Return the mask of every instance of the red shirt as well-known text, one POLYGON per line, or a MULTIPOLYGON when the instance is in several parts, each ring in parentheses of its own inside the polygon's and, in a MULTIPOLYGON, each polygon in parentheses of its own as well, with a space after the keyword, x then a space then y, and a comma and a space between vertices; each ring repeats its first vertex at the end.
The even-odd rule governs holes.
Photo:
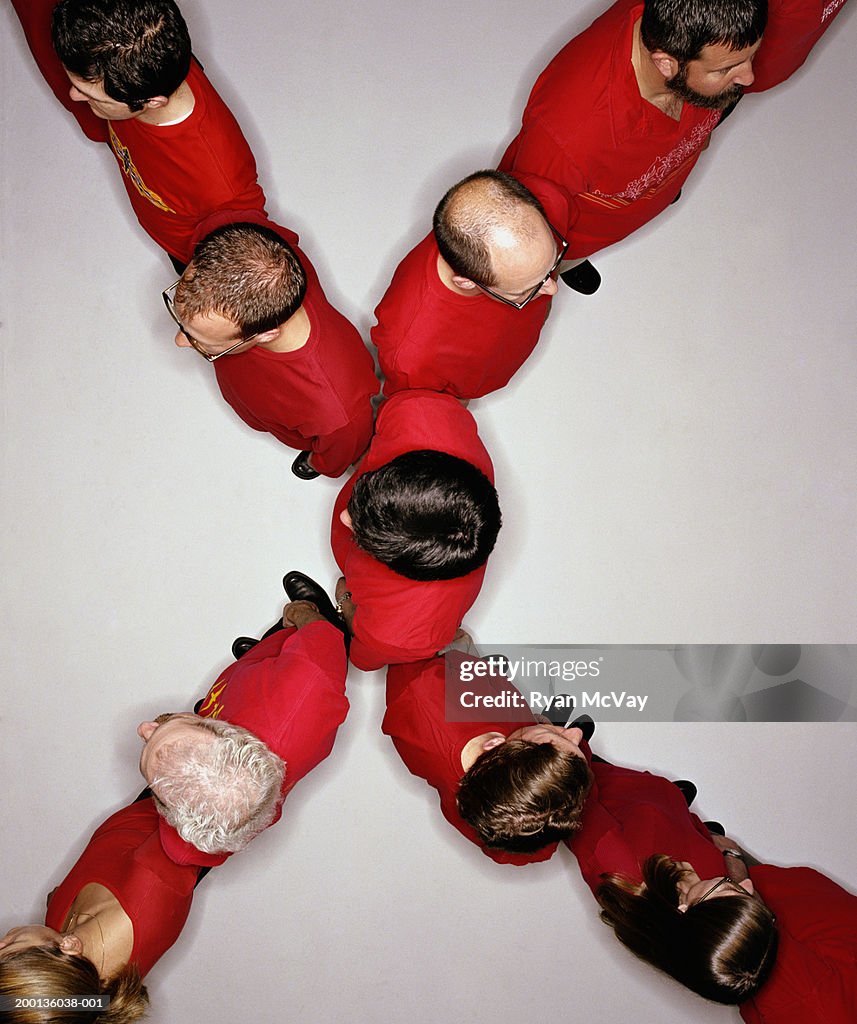
MULTIPOLYGON (((439 254, 433 233, 428 235, 399 265, 385 295, 374 312, 378 322, 371 332, 385 379, 384 391, 387 396, 401 390, 421 388, 449 393, 464 399, 477 398, 504 387, 533 351, 551 306, 550 296, 539 296, 520 311, 478 291, 469 297, 453 292, 440 280, 437 264, 439 254)), ((553 183, 527 175, 518 176, 542 203, 549 223, 566 238, 570 221, 571 202, 566 193, 553 183)))
POLYGON ((52 894, 45 916, 46 926, 62 931, 74 899, 87 884, 97 883, 108 889, 121 905, 131 921, 133 929, 133 945, 129 963, 136 964, 143 977, 177 939, 189 913, 198 872, 196 866, 175 864, 164 852, 157 833, 160 816, 150 798, 136 802, 112 815, 97 829, 72 869, 52 894))
POLYGON ((364 453, 372 436, 373 414, 370 398, 380 390, 373 359, 354 326, 328 302, 312 264, 298 247, 296 234, 269 223, 292 246, 307 275, 307 290, 302 306, 310 321, 310 334, 304 346, 292 352, 274 352, 260 346, 217 360, 213 365, 222 396, 244 422, 255 430, 269 432, 285 445, 300 450, 312 450, 313 467, 327 476, 338 477, 364 453))
POLYGON ((486 565, 453 580, 414 581, 396 573, 354 544, 352 532, 340 522, 340 513, 347 505, 357 478, 363 473, 381 467, 403 453, 418 450, 438 450, 471 462, 493 482, 493 467, 471 414, 453 396, 420 390, 399 392, 383 404, 377 420, 375 436, 365 457, 336 498, 331 530, 332 551, 356 604, 349 659, 359 668, 370 671, 388 664, 428 658, 452 641, 466 611, 471 607, 481 589, 486 565))
POLYGON ((566 45, 538 78, 524 112, 521 131, 510 145, 500 164, 502 170, 533 173, 558 183, 576 197, 576 222, 570 238, 569 258, 585 257, 624 238, 663 211, 673 201, 696 162, 709 134, 720 121, 721 113, 685 104, 678 122, 641 97, 631 59, 633 32, 644 6, 632 0, 619 0, 586 30, 566 45))
MULTIPOLYGON (((449 652, 443 656, 407 664, 392 665, 387 669, 386 711, 381 730, 391 738, 400 756, 411 773, 421 778, 438 791, 442 812, 447 821, 496 862, 522 865, 550 859, 559 844, 554 842, 531 854, 514 853, 486 847, 472 826, 465 822, 458 812, 456 797, 462 775, 461 752, 469 740, 484 733, 499 732, 506 736, 525 726, 533 724, 534 718, 528 709, 521 711, 519 720, 506 722, 488 721, 448 721, 445 682, 446 660, 460 662, 465 656, 457 652, 449 652)), ((468 684, 478 695, 498 695, 502 693, 521 696, 516 688, 506 680, 495 677, 481 677, 468 684)))
POLYGON ((689 861, 702 879, 727 874, 723 856, 713 843, 705 826, 687 807, 684 796, 674 784, 659 776, 602 762, 592 762, 591 766, 595 781, 584 808, 581 828, 567 843, 576 857, 585 882, 595 894, 602 880, 601 873, 622 873, 637 882, 642 880, 642 864, 650 855, 662 853, 675 859, 689 861))
MULTIPOLYGON (((291 628, 280 631, 263 640, 221 674, 205 696, 198 713, 201 717, 219 719, 249 730, 286 762, 283 799, 297 782, 330 754, 339 725, 345 720, 349 707, 345 693, 346 661, 341 633, 327 622, 313 622, 298 630, 291 628)), ((184 841, 170 824, 160 818, 161 841, 169 856, 179 864, 216 865, 224 862, 230 854, 205 854, 184 841)), ((272 825, 282 814, 279 809, 272 825)))
POLYGON ((768 0, 768 20, 762 43, 753 62, 754 83, 748 88, 747 92, 762 92, 783 82, 802 66, 811 51, 845 4, 845 0, 768 0))
POLYGON ((780 868, 769 864, 749 868, 750 875, 762 898, 776 915, 779 934, 778 955, 772 974, 755 998, 741 1007, 741 1017, 749 1024, 853 1024, 857 1019, 857 897, 817 871, 807 867, 780 868))
POLYGON ((233 220, 240 220, 239 211, 264 210, 265 196, 257 181, 256 162, 236 120, 194 60, 185 81, 193 93, 194 107, 189 116, 176 124, 159 126, 142 123, 139 118, 108 122, 95 116, 85 102, 73 102, 69 96, 70 83, 51 43, 51 13, 58 0, 12 0, 35 61, 57 98, 75 117, 89 139, 109 142, 119 163, 125 188, 141 226, 162 248, 185 264, 191 259, 193 235, 206 218, 223 210, 236 211, 233 220))
POLYGON ((223 210, 236 211, 233 220, 241 220, 240 211, 265 209, 265 196, 257 181, 255 160, 236 120, 194 60, 186 81, 194 95, 194 108, 187 118, 174 125, 153 125, 142 123, 139 118, 109 122, 109 140, 120 167, 124 185, 141 226, 166 251, 186 263, 192 256, 192 239, 207 218, 223 210))

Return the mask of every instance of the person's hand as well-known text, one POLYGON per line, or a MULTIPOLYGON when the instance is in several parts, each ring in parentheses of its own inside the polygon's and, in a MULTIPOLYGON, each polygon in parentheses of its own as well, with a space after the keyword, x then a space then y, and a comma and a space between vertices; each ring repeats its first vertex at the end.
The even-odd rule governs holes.
POLYGON ((710 836, 711 840, 718 850, 733 849, 741 849, 740 844, 732 838, 711 833, 710 836))
POLYGON ((283 610, 283 626, 294 626, 299 629, 312 622, 319 621, 326 621, 319 612, 315 604, 304 600, 287 603, 283 610))
POLYGON ((739 883, 749 878, 748 864, 755 863, 751 858, 746 858, 742 847, 737 841, 730 837, 711 834, 710 838, 718 850, 739 850, 742 855, 741 859, 734 856, 723 856, 727 875, 734 883, 739 883))
POLYGON ((356 612, 356 606, 347 587, 347 583, 345 577, 340 577, 337 582, 335 590, 335 596, 337 607, 349 632, 353 633, 352 625, 354 616, 356 612))

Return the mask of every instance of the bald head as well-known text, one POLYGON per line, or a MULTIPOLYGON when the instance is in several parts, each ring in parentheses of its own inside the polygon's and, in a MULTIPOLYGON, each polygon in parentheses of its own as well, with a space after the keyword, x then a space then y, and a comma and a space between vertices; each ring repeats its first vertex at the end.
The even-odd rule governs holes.
POLYGON ((499 171, 485 170, 472 174, 451 188, 442 199, 435 212, 434 233, 440 254, 456 276, 478 285, 514 294, 536 285, 554 263, 557 251, 556 240, 541 204, 534 194, 512 176, 499 171))

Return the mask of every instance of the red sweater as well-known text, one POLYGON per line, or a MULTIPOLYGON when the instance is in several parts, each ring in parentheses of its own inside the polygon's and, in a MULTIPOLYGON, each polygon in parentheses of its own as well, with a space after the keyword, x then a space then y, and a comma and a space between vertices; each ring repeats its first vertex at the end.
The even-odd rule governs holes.
MULTIPOLYGON (((533 351, 550 309, 551 297, 539 296, 521 310, 503 304, 479 291, 467 297, 447 289, 439 277, 437 265, 439 254, 433 233, 428 235, 399 265, 385 295, 375 311, 377 322, 371 337, 377 347, 387 395, 406 389, 427 389, 449 393, 463 399, 477 398, 504 387, 533 351)), ((535 194, 544 207, 549 223, 567 239, 570 225, 572 205, 568 195, 554 183, 528 175, 517 176, 535 194)))
POLYGON ((816 44, 845 4, 845 0, 768 0, 768 20, 762 43, 753 62, 754 83, 748 88, 747 92, 762 92, 784 82, 801 67, 816 44))
POLYGON ((405 452, 427 449, 445 452, 470 462, 493 482, 493 465, 478 435, 474 418, 454 397, 438 393, 420 390, 399 392, 381 406, 374 437, 368 452, 338 495, 333 513, 331 539, 333 553, 357 607, 349 656, 353 664, 367 672, 391 663, 412 661, 429 657, 451 642, 467 610, 471 607, 481 589, 486 565, 453 580, 415 581, 397 574, 354 544, 352 532, 340 522, 340 513, 347 507, 356 479, 363 473, 381 467, 405 452))
POLYGON ((527 172, 555 181, 576 197, 576 221, 570 240, 569 258, 586 257, 632 233, 668 207, 678 193, 697 160, 710 133, 719 122, 722 113, 685 104, 678 122, 641 97, 631 59, 633 29, 644 7, 634 0, 619 0, 582 33, 567 44, 538 78, 524 111, 521 130, 504 155, 499 167, 516 173, 527 172))
POLYGON ((585 882, 595 894, 600 884, 602 873, 621 873, 638 882, 642 880, 641 865, 651 854, 663 853, 675 859, 689 861, 702 879, 726 874, 724 857, 712 842, 706 828, 699 818, 688 810, 684 797, 676 786, 663 777, 602 762, 593 762, 591 766, 595 780, 584 810, 581 829, 569 840, 568 845, 576 857, 585 882))
MULTIPOLYGON (((312 263, 297 246, 297 234, 266 221, 264 217, 249 216, 248 221, 265 224, 282 235, 297 255, 307 275, 307 290, 302 306, 310 321, 310 334, 304 346, 292 352, 274 352, 258 345, 242 353, 226 356, 213 364, 221 394, 239 417, 254 430, 272 433, 281 443, 298 450, 311 450, 313 466, 324 475, 337 478, 367 450, 373 431, 372 397, 380 390, 372 357, 354 326, 328 302, 312 263)), ((221 225, 216 217, 208 230, 221 225)))
POLYGON ((807 867, 782 868, 769 865, 750 867, 750 875, 762 898, 776 915, 779 935, 777 960, 770 978, 753 1000, 741 1007, 741 1017, 749 1024, 853 1024, 857 1019, 857 897, 817 871, 807 867))
POLYGON ((107 888, 119 902, 133 925, 133 946, 129 963, 136 964, 143 977, 157 961, 177 940, 189 913, 198 872, 195 866, 175 864, 165 853, 159 840, 158 829, 160 816, 150 798, 134 803, 115 813, 97 829, 72 869, 52 894, 45 916, 46 925, 57 930, 62 930, 74 899, 87 884, 97 883, 107 888))
MULTIPOLYGON (((297 782, 330 754, 338 728, 347 715, 349 703, 345 695, 346 662, 341 633, 327 622, 313 622, 298 630, 291 628, 279 631, 262 641, 224 671, 208 691, 198 712, 201 717, 216 718, 248 729, 286 762, 283 799, 297 782)), ((214 865, 223 863, 230 854, 205 854, 181 839, 173 827, 160 818, 160 838, 168 855, 179 864, 214 865)), ((272 825, 282 814, 279 809, 272 825)))
POLYGON ((194 106, 190 115, 175 125, 146 125, 138 118, 107 122, 96 117, 85 103, 72 102, 68 96, 70 84, 50 40, 51 13, 57 0, 13 0, 36 63, 60 102, 74 114, 86 135, 97 141, 109 141, 117 160, 128 196, 142 228, 165 250, 184 264, 191 259, 193 236, 209 216, 224 211, 235 211, 234 220, 240 220, 240 211, 265 209, 265 196, 257 181, 256 162, 236 120, 194 60, 186 81, 194 96, 194 106))

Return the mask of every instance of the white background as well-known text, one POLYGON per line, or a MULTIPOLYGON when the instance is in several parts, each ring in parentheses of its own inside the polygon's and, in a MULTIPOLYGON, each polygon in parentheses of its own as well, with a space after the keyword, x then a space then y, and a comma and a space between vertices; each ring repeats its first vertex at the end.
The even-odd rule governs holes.
MULTIPOLYGON (((800 74, 775 92, 747 98, 715 136, 676 204, 654 224, 597 259, 605 284, 589 299, 561 289, 538 351, 508 389, 471 406, 494 460, 506 523, 468 626, 489 651, 508 643, 794 643, 855 641, 855 455, 855 232, 853 99, 854 9, 846 10, 800 74)), ((190 350, 177 350, 158 292, 174 279, 169 263, 135 224, 110 153, 88 143, 39 78, 10 9, 2 15, 3 322, 2 326, 4 675, 0 713, 3 893, 1 928, 41 917, 45 893, 61 879, 98 822, 138 792, 136 723, 160 712, 187 708, 228 662, 232 637, 261 632, 280 612, 282 573, 297 567, 332 585, 336 574, 326 537, 336 481, 300 482, 288 472, 293 453, 244 426, 220 399, 210 368, 190 350)), ((151 973, 152 1021, 487 1022, 585 1017, 600 1022, 736 1021, 737 1012, 703 1003, 634 961, 615 943, 565 849, 549 863, 524 869, 497 867, 443 822, 433 793, 407 773, 381 731, 383 674, 350 673, 351 712, 331 757, 290 796, 284 821, 203 882, 183 938, 151 973)), ((286 5, 263 1, 185 0, 196 53, 245 128, 275 218, 299 231, 331 297, 367 337, 373 310, 400 258, 427 231, 435 202, 450 184, 480 166, 493 166, 516 129, 532 81, 551 56, 601 10, 602 2, 387 3, 286 5)), ((601 725, 595 744, 610 759, 697 781, 701 814, 721 819, 749 848, 778 863, 811 863, 855 887, 857 847, 843 819, 857 765, 854 725, 601 725)))

